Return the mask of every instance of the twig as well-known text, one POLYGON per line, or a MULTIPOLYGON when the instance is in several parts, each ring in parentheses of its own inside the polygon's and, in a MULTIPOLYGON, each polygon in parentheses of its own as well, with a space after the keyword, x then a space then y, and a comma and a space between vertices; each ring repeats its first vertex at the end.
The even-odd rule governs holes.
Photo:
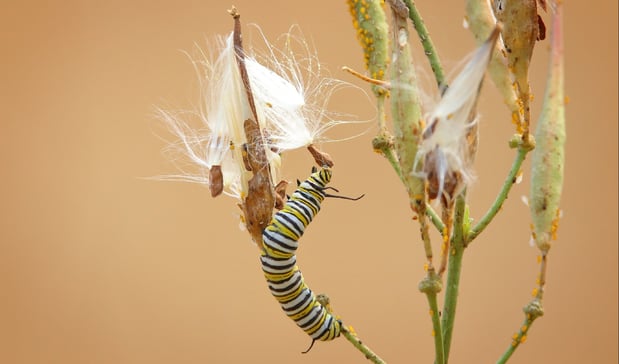
POLYGON ((448 362, 456 312, 463 255, 465 247, 465 239, 463 229, 466 205, 465 202, 466 191, 464 191, 456 198, 456 205, 454 215, 454 231, 449 254, 449 263, 448 267, 442 318, 441 325, 443 333, 444 350, 445 362, 448 362))
POLYGON ((426 215, 431 218, 430 219, 432 223, 436 228, 439 232, 443 232, 445 227, 441 219, 434 210, 429 204, 426 204, 426 215))
POLYGON ((350 328, 346 326, 342 326, 342 333, 347 340, 353 344, 353 346, 363 353, 367 359, 376 364, 385 364, 385 362, 359 339, 354 332, 350 328))
POLYGON ((503 204, 507 198, 512 187, 515 183, 522 164, 525 159, 528 152, 534 148, 533 138, 530 136, 528 142, 524 142, 518 137, 520 145, 519 144, 517 154, 510 170, 497 197, 487 212, 471 230, 466 238, 466 242, 467 246, 471 242, 484 230, 497 214, 500 210, 503 204))
POLYGON ((375 85, 380 86, 386 89, 388 89, 391 87, 389 82, 387 81, 372 78, 362 74, 355 70, 349 67, 343 65, 342 70, 349 73, 365 82, 375 85))
POLYGON ((443 91, 446 87, 444 72, 437 52, 428 31, 420 14, 417 9, 413 0, 403 0, 409 10, 409 18, 410 18, 423 46, 424 52, 428 59, 436 80, 439 90, 443 91))
POLYGON ((420 282, 419 287, 420 291, 426 294, 429 306, 429 311, 432 321, 433 328, 432 335, 434 337, 435 355, 435 364, 445 364, 445 356, 443 336, 443 330, 441 329, 440 314, 437 301, 437 295, 442 289, 442 285, 440 276, 436 274, 436 273, 432 267, 428 272, 427 276, 420 282))
MULTIPOLYGON (((424 249, 426 257, 427 263, 425 270, 428 272, 428 276, 434 274, 433 259, 433 255, 431 241, 429 233, 429 229, 426 218, 426 213, 425 209, 427 206, 426 204, 422 204, 418 207, 420 207, 421 211, 419 211, 418 220, 419 220, 421 237, 424 245, 424 249)), ((440 288, 436 293, 440 292, 440 288)))
POLYGON ((545 281, 547 261, 547 253, 543 253, 540 257, 540 272, 537 281, 538 286, 533 293, 534 297, 532 301, 527 304, 523 309, 525 316, 524 322, 516 333, 512 336, 512 340, 509 347, 499 359, 496 364, 502 364, 506 363, 518 347, 527 340, 527 334, 535 320, 543 315, 544 311, 542 303, 545 281))

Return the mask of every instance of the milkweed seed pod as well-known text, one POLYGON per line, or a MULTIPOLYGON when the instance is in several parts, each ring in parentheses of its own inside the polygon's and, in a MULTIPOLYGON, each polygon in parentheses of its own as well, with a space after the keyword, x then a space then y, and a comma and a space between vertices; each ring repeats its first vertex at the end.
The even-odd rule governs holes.
MULTIPOLYGON (((322 159, 320 165, 333 165, 327 154, 317 150, 314 143, 325 141, 324 133, 333 126, 351 121, 335 120, 339 115, 328 110, 328 102, 331 95, 349 84, 326 76, 315 54, 301 36, 291 32, 283 35, 284 44, 281 48, 271 45, 258 28, 262 51, 257 51, 252 47, 240 51, 257 117, 256 123, 246 121, 256 119, 252 112, 238 62, 240 57, 236 55, 233 33, 224 37, 218 37, 203 50, 196 47, 196 53, 190 57, 197 74, 200 94, 197 110, 176 112, 160 109, 158 114, 177 140, 166 149, 181 173, 160 177, 161 179, 189 181, 207 185, 214 197, 224 193, 239 200, 246 215, 257 209, 266 211, 268 217, 257 219, 267 224, 272 214, 272 206, 266 208, 247 206, 246 200, 250 194, 249 182, 257 172, 263 171, 262 165, 268 165, 269 173, 262 173, 260 184, 269 182, 274 187, 280 179, 281 154, 294 149, 307 148, 322 159), (264 151, 264 161, 255 165, 258 151, 253 151, 259 143, 264 151), (250 134, 254 142, 247 140, 250 134)), ((257 187, 254 182, 252 199, 258 206, 264 199, 255 193, 257 187)), ((251 219, 245 216, 242 221, 247 225, 251 219)), ((277 191, 280 195, 286 191, 277 191)))
POLYGON ((415 164, 422 132, 422 112, 416 73, 412 58, 409 42, 410 38, 408 17, 409 13, 408 9, 402 1, 389 1, 393 20, 392 49, 392 62, 390 71, 391 77, 390 81, 391 87, 391 112, 393 123, 394 144, 402 176, 414 211, 418 211, 426 207, 420 207, 425 201, 424 180, 414 173, 415 164))
MULTIPOLYGON (((513 86, 512 76, 507 66, 507 52, 501 39, 496 42, 492 57, 488 66, 488 72, 493 82, 503 97, 505 103, 512 115, 512 120, 518 122, 520 115, 520 110, 515 90, 513 86)), ((465 6, 465 27, 470 30, 479 44, 483 43, 496 26, 497 20, 494 14, 489 0, 467 0, 465 6)))
POLYGON ((428 182, 428 199, 440 198, 444 205, 448 205, 473 179, 472 164, 476 147, 476 135, 472 129, 476 128, 478 121, 475 110, 476 103, 487 66, 500 30, 498 26, 484 44, 475 51, 470 60, 454 80, 434 109, 427 116, 428 124, 423 133, 423 139, 416 157, 415 170, 423 163, 422 171, 416 172, 428 182))
MULTIPOLYGON (((353 19, 353 26, 357 33, 357 38, 363 48, 365 64, 371 78, 377 80, 384 80, 386 74, 389 61, 388 45, 389 39, 388 26, 384 9, 384 1, 378 0, 348 0, 349 9, 353 19)), ((384 88, 376 86, 371 87, 377 95, 387 92, 384 88)))
POLYGON ((537 12, 537 0, 494 0, 493 7, 496 18, 503 25, 502 38, 507 54, 508 69, 513 73, 515 90, 518 96, 521 117, 518 124, 519 132, 528 132, 530 117, 530 89, 528 75, 530 62, 535 44, 539 37, 541 20, 537 12))
POLYGON ((564 147, 566 135, 565 128, 565 110, 564 87, 562 20, 560 4, 557 3, 552 17, 551 36, 551 53, 549 65, 549 72, 542 110, 535 133, 536 148, 532 151, 532 164, 531 189, 529 199, 530 210, 533 222, 533 239, 538 247, 543 252, 547 252, 556 236, 560 214, 559 205, 562 191, 564 168, 564 147))

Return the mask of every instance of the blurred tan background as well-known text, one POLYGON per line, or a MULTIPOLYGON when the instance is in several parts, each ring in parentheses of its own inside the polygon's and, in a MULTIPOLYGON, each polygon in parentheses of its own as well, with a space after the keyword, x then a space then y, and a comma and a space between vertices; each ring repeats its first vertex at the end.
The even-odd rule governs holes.
MULTIPOLYGON (((232 29, 228 1, 116 1, 12 2, 4 5, 0 17, 0 114, 0 363, 362 363, 366 360, 344 339, 317 344, 309 354, 301 355, 311 340, 286 318, 268 292, 260 270, 258 251, 239 227, 237 209, 231 198, 211 199, 207 189, 198 185, 149 181, 142 178, 176 171, 162 155, 161 128, 153 116, 154 105, 190 108, 197 95, 193 69, 182 51, 232 29)), ((550 255, 544 317, 535 323, 526 342, 511 359, 515 363, 617 363, 617 3, 565 1, 565 33, 568 136, 564 212, 557 243, 550 255)), ((384 160, 370 149, 375 129, 356 139, 322 146, 337 162, 333 184, 349 195, 367 193, 360 202, 329 200, 303 239, 299 260, 311 288, 330 295, 335 310, 378 353, 390 363, 431 362, 434 355, 426 299, 417 290, 425 258, 402 188, 384 160)), ((537 273, 536 250, 529 246, 529 211, 519 199, 529 190, 526 181, 516 187, 493 225, 466 251, 452 355, 452 363, 491 363, 500 356, 523 319, 521 307, 529 301, 537 273)), ((297 23, 333 76, 357 83, 340 69, 344 64, 362 70, 362 58, 345 1, 236 1, 244 23, 258 23, 271 40, 297 23)), ((481 144, 476 168, 479 178, 471 192, 472 216, 478 219, 493 200, 515 154, 505 144, 513 129, 492 84, 487 82, 483 95, 481 144)), ((417 2, 448 70, 473 48, 472 36, 462 28, 463 2, 417 2)), ((538 115, 544 88, 548 42, 539 44, 533 62, 534 117, 538 115)), ((355 97, 341 95, 332 103, 336 111, 355 113, 362 121, 374 118, 374 105, 357 92, 355 97)), ((284 175, 289 180, 306 177, 312 164, 306 152, 286 156, 284 175)), ((342 136, 368 128, 369 124, 341 128, 334 135, 342 136)), ((415 61, 427 68, 419 52, 415 61)))

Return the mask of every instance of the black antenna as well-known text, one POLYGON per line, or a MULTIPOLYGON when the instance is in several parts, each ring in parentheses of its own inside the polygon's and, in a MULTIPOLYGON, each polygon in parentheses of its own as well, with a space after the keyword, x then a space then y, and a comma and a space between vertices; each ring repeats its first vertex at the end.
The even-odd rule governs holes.
POLYGON ((314 339, 312 339, 312 341, 308 349, 307 350, 302 352, 302 354, 307 354, 312 348, 316 340, 314 339))
POLYGON ((337 195, 335 195, 324 193, 325 190, 332 190, 336 192, 339 192, 339 190, 335 188, 330 186, 328 186, 320 188, 323 192, 326 198, 327 197, 336 198, 348 200, 355 201, 359 200, 365 196, 365 194, 360 195, 360 196, 355 198, 347 196, 337 195))
POLYGON ((338 195, 325 194, 325 198, 326 197, 336 198, 348 200, 355 201, 359 200, 365 196, 365 194, 363 194, 355 198, 353 197, 338 195))

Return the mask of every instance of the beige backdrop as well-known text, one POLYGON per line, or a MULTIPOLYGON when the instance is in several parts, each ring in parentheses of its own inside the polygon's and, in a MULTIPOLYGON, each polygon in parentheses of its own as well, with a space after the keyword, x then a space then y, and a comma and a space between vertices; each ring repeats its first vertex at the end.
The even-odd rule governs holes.
MULTIPOLYGON (((366 362, 344 339, 316 345, 308 355, 299 354, 311 341, 286 318, 268 292, 260 271, 257 250, 239 228, 237 209, 230 198, 211 199, 207 189, 197 185, 149 181, 141 178, 175 171, 162 154, 161 128, 153 116, 154 105, 190 108, 197 95, 193 69, 182 51, 212 36, 230 31, 229 1, 116 1, 12 2, 1 10, 0 165, 0 363, 271 363, 366 362)), ((527 342, 514 354, 513 363, 617 363, 617 2, 565 2, 565 30, 568 136, 566 178, 559 240, 550 255, 544 317, 534 324, 527 342)), ((348 195, 367 193, 360 202, 329 200, 303 239, 299 261, 312 288, 330 295, 335 310, 374 349, 391 363, 432 362, 433 350, 427 303, 417 289, 424 259, 415 224, 407 207, 405 194, 386 162, 371 150, 370 141, 376 129, 357 139, 323 146, 337 161, 333 184, 348 195)), ((488 363, 498 359, 522 321, 522 306, 529 301, 537 273, 536 250, 529 246, 529 216, 520 199, 528 190, 527 181, 517 186, 494 223, 466 252, 452 356, 453 363, 488 363)), ((270 39, 298 23, 334 76, 357 82, 339 70, 343 64, 362 70, 362 57, 344 1, 235 1, 245 23, 258 23, 270 39)), ((492 200, 515 154, 505 146, 513 129, 491 83, 484 90, 481 144, 477 167, 479 179, 471 191, 472 216, 479 218, 492 200)), ((462 2, 417 1, 448 69, 473 48, 472 37, 462 27, 462 2)), ((369 121, 375 116, 372 102, 358 94, 336 98, 333 108, 369 121)), ((548 41, 540 44, 533 62, 534 115, 538 115, 545 77, 548 41)), ((312 162, 303 151, 285 158, 286 179, 306 178, 312 162)), ((371 124, 339 129, 338 137, 369 128, 371 124)), ((426 60, 418 55, 415 60, 425 67, 426 60)))

